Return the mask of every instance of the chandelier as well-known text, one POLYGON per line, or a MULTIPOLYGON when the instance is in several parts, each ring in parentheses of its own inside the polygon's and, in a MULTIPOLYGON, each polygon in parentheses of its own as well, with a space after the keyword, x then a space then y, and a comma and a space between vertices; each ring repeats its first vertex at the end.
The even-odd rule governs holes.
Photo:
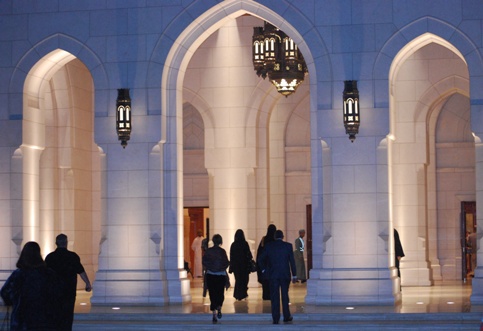
POLYGON ((305 74, 308 72, 306 64, 302 55, 294 41, 282 31, 265 21, 264 27, 255 27, 252 40, 253 66, 258 76, 264 79, 268 76, 273 85, 277 88, 277 91, 286 97, 295 92, 297 88, 303 81, 305 74))

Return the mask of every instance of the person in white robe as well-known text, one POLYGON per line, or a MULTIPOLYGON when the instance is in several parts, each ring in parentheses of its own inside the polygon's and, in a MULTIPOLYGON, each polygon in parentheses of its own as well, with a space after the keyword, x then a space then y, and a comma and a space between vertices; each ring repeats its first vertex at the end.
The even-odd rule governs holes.
POLYGON ((307 278, 306 276, 304 256, 305 246, 304 240, 303 239, 305 235, 305 231, 306 230, 303 229, 299 230, 299 236, 295 241, 295 249, 294 253, 296 268, 297 276, 297 280, 303 282, 301 283, 305 283, 307 278))
POLYGON ((193 274, 195 278, 199 278, 203 277, 202 262, 202 242, 203 240, 202 231, 198 229, 197 236, 193 241, 191 247, 194 252, 194 267, 193 274))

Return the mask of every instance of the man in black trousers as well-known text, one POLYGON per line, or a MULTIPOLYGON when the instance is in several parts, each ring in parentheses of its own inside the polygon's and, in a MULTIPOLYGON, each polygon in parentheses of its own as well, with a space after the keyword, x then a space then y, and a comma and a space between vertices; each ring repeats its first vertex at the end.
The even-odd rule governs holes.
POLYGON ((282 300, 283 322, 290 322, 293 320, 289 308, 289 297, 288 292, 291 278, 294 283, 297 281, 295 263, 292 244, 283 241, 284 236, 281 230, 275 231, 275 240, 267 244, 260 258, 260 264, 262 268, 262 272, 268 276, 270 287, 270 296, 273 324, 279 324, 280 316, 280 295, 282 300))

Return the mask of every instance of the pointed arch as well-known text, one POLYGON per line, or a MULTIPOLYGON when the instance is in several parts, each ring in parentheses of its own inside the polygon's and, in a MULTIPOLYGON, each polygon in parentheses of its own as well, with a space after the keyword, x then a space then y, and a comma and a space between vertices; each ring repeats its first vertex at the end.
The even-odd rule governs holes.
MULTIPOLYGON (((483 60, 477 46, 462 32, 457 28, 447 23, 432 17, 424 17, 402 28, 384 44, 376 59, 373 69, 374 87, 376 92, 374 101, 375 107, 389 107, 390 101, 389 102, 390 90, 389 81, 396 57, 399 53, 402 58, 406 52, 401 52, 405 47, 408 51, 416 47, 418 49, 431 42, 435 42, 452 50, 465 61, 468 67, 470 78, 483 76, 483 60), (415 40, 420 41, 408 49, 406 47, 410 42, 415 40)), ((483 100, 483 91, 475 91, 471 90, 471 100, 483 100)))
MULTIPOLYGON (((322 66, 325 72, 331 72, 327 53, 321 54, 314 58, 305 40, 322 43, 318 33, 292 4, 281 0, 279 9, 285 7, 281 12, 296 16, 297 28, 289 24, 287 20, 278 14, 262 5, 250 0, 227 0, 219 3, 200 16, 196 12, 197 8, 193 8, 193 15, 190 15, 190 7, 177 18, 177 24, 169 26, 158 42, 151 57, 148 70, 151 74, 147 78, 146 85, 150 87, 148 98, 149 102, 148 109, 151 114, 161 114, 161 137, 160 144, 164 144, 161 152, 171 156, 169 159, 161 156, 166 169, 172 169, 176 171, 165 172, 163 182, 179 184, 163 188, 162 196, 172 196, 173 202, 162 211, 167 226, 180 228, 183 219, 182 210, 182 195, 179 187, 182 179, 182 158, 181 133, 177 131, 180 111, 182 110, 182 99, 184 75, 189 62, 195 51, 208 36, 222 26, 226 20, 249 14, 268 21, 284 30, 297 44, 303 54, 309 70, 311 96, 310 100, 311 114, 314 118, 313 123, 316 123, 317 107, 328 102, 319 101, 321 94, 317 92, 317 79, 316 66, 322 66), (183 27, 179 22, 192 22, 182 31, 183 27), (171 45, 168 51, 167 45, 171 45), (197 17, 193 22, 193 17, 197 17), (298 31, 303 31, 303 35, 298 31)), ((183 262, 182 258, 183 254, 179 253, 174 258, 176 262, 171 257, 166 257, 165 265, 183 267, 183 262)), ((182 250, 181 239, 178 243, 178 253, 182 250)), ((326 92, 326 96, 331 96, 331 87, 326 92)), ((318 45, 318 50, 326 47, 318 45)), ((256 116, 251 116, 250 120, 255 120, 256 116)))
MULTIPOLYGON (((441 280, 444 274, 447 278, 456 267, 454 262, 450 265, 448 256, 455 253, 447 249, 448 253, 440 254, 437 238, 442 226, 438 221, 442 218, 438 201, 442 185, 438 185, 437 181, 440 176, 437 163, 435 134, 438 115, 444 102, 456 93, 469 97, 470 82, 469 65, 475 59, 470 55, 472 46, 466 38, 453 27, 452 33, 448 34, 449 25, 431 18, 423 18, 403 29, 386 44, 378 58, 374 73, 388 76, 380 80, 387 88, 387 105, 389 109, 388 151, 389 177, 390 224, 397 227, 404 243, 411 248, 405 251, 406 255, 402 268, 410 276, 401 278, 403 285, 424 286, 432 285, 435 280, 441 280), (427 64, 440 59, 422 59, 414 54, 428 54, 423 52, 424 47, 431 47, 432 53, 441 52, 441 58, 445 61, 448 71, 443 70, 441 76, 433 74, 436 69, 427 64)), ((454 200, 448 196, 448 202, 454 200)), ((449 210, 453 214, 453 205, 449 210)), ((385 103, 379 99, 380 104, 385 103)), ((457 228, 457 224, 452 225, 457 228)))
MULTIPOLYGON (((95 106, 96 116, 107 116, 108 112, 109 96, 109 87, 107 73, 101 61, 97 55, 83 43, 69 36, 60 33, 51 36, 41 41, 35 45, 24 55, 16 66, 9 83, 9 93, 13 94, 10 100, 9 109, 11 118, 22 118, 22 109, 24 86, 28 74, 34 65, 38 64, 48 54, 56 50, 61 50, 68 53, 72 56, 78 58, 88 69, 93 79, 95 88, 95 106)), ((65 56, 60 52, 56 52, 56 56, 65 56)), ((56 57, 51 57, 49 61, 55 61, 56 57)), ((50 64, 54 66, 55 62, 50 64)))
POLYGON ((19 144, 21 153, 15 153, 15 162, 20 164, 19 174, 22 178, 17 189, 20 193, 21 205, 13 219, 13 224, 20 223, 22 230, 15 239, 17 245, 30 240, 38 241, 44 253, 54 250, 55 234, 61 231, 70 235, 70 243, 78 242, 77 250, 81 256, 87 256, 86 270, 92 279, 98 254, 91 242, 96 242, 96 233, 100 233, 101 211, 95 208, 100 205, 98 196, 93 192, 100 192, 101 183, 93 178, 100 178, 100 160, 101 154, 98 147, 94 142, 93 112, 94 92, 92 70, 98 73, 100 84, 107 87, 107 76, 95 65, 100 62, 94 55, 82 56, 90 61, 91 71, 77 56, 59 47, 63 45, 78 55, 83 54, 81 43, 69 43, 72 39, 61 35, 57 35, 46 39, 38 44, 36 49, 30 51, 21 59, 12 76, 9 87, 12 93, 21 95, 12 101, 20 103, 11 109, 10 117, 22 120, 22 135, 19 144), (92 231, 77 232, 81 226, 92 231))

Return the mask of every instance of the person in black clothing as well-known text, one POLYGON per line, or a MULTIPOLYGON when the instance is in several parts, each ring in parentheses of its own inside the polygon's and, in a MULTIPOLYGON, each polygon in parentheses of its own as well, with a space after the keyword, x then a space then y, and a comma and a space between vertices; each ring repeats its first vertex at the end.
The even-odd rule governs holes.
POLYGON ((250 262, 253 257, 249 247, 248 243, 245 238, 243 230, 238 229, 235 234, 233 243, 230 248, 230 265, 229 272, 234 274, 235 277, 234 298, 239 301, 244 299, 248 297, 247 290, 248 290, 249 272, 250 262))
POLYGON ((258 267, 257 272, 257 278, 258 282, 262 285, 262 300, 270 300, 270 292, 269 279, 261 272, 260 263, 260 257, 264 251, 264 247, 270 242, 275 241, 274 236, 276 231, 276 227, 274 224, 270 224, 267 229, 267 233, 261 240, 257 250, 257 263, 258 267))
POLYGON ((63 289, 61 281, 56 273, 47 267, 40 253, 40 246, 35 242, 27 242, 24 246, 16 266, 18 267, 9 277, 2 288, 0 294, 6 306, 13 306, 11 317, 11 321, 10 330, 58 330, 59 296, 63 289))
POLYGON ((202 259, 203 265, 206 269, 206 278, 209 296, 210 298, 210 310, 212 311, 213 315, 212 319, 213 323, 217 323, 217 320, 222 318, 222 314, 221 310, 224 300, 224 293, 227 276, 226 270, 230 264, 225 250, 219 246, 223 243, 221 235, 215 234, 212 239, 214 246, 207 249, 202 259))
MULTIPOLYGON (((206 251, 209 247, 209 232, 207 232, 206 236, 207 237, 203 239, 201 243, 202 251, 202 252, 203 257, 206 251)), ((208 290, 207 286, 206 277, 206 271, 204 265, 202 269, 203 277, 203 295, 202 293, 203 298, 205 298, 208 290)))
POLYGON ((401 279, 400 266, 400 262, 401 258, 405 256, 402 245, 400 241, 399 235, 397 230, 395 228, 394 231, 394 235, 395 255, 395 265, 397 269, 399 279, 400 277, 401 279))
POLYGON ((91 284, 78 255, 74 252, 72 252, 67 249, 68 239, 65 234, 59 234, 56 238, 57 249, 46 256, 46 265, 56 271, 65 284, 65 289, 62 294, 62 303, 61 322, 59 330, 66 331, 72 330, 73 318, 77 286, 77 275, 79 274, 81 278, 85 283, 85 290, 89 293, 92 289, 91 284))

